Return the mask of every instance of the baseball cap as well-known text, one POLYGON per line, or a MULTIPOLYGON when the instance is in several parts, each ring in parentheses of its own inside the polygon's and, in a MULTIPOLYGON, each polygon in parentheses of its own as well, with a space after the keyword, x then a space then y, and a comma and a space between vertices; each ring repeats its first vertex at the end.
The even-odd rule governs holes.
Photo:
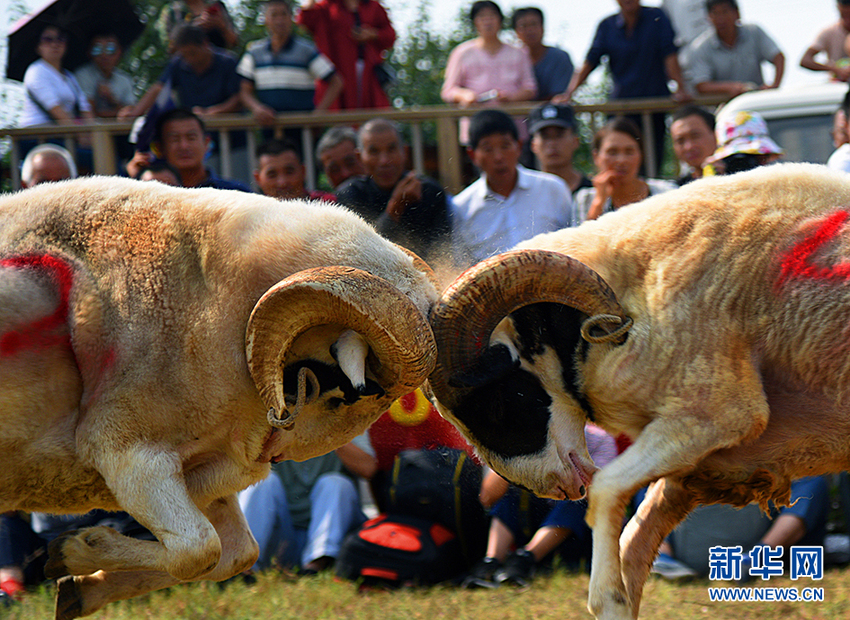
POLYGON ((554 126, 576 130, 577 127, 574 112, 572 107, 568 105, 561 105, 548 103, 535 108, 530 112, 529 119, 529 130, 532 135, 547 127, 554 126))

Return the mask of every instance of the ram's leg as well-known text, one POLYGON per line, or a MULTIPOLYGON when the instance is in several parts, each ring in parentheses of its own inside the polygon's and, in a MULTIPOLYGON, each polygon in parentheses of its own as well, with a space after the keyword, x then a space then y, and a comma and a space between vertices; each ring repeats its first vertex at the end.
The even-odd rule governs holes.
POLYGON ((151 570, 167 572, 179 580, 193 580, 209 572, 218 564, 221 553, 221 543, 215 529, 189 495, 182 474, 182 466, 178 454, 136 446, 122 450, 112 450, 98 463, 98 467, 120 506, 155 535, 158 542, 136 540, 119 534, 110 528, 97 527, 70 533, 55 540, 50 546, 50 558, 45 571, 51 578, 66 575, 87 575, 102 570, 151 570))
MULTIPOLYGON (((168 573, 157 571, 100 571, 91 575, 65 577, 58 582, 55 620, 69 620, 91 614, 110 602, 131 598, 151 591, 168 587, 181 582, 168 573)), ((258 552, 256 543, 248 528, 235 496, 228 496, 211 504, 204 512, 214 526, 222 543, 222 553, 220 561, 212 571, 202 576, 204 580, 223 581, 251 567, 256 560, 258 552)))
POLYGON ((684 489, 679 482, 670 478, 662 478, 652 485, 637 512, 629 522, 620 538, 621 569, 628 600, 632 602, 635 609, 639 609, 643 588, 660 545, 663 540, 693 508, 695 504, 693 496, 684 489))

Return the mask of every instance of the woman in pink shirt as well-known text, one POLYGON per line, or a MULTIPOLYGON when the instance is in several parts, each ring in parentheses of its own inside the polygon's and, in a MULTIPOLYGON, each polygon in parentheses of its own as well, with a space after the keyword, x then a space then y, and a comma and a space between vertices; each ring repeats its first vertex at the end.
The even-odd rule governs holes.
MULTIPOLYGON (((447 64, 445 78, 441 91, 441 98, 448 103, 455 103, 463 107, 470 107, 479 104, 494 106, 505 103, 532 100, 536 95, 536 83, 530 58, 525 50, 503 43, 499 37, 503 21, 503 15, 499 6, 490 0, 479 0, 472 4, 470 15, 478 37, 457 46, 450 54, 447 64)), ((461 141, 466 142, 466 124, 461 125, 461 141)))

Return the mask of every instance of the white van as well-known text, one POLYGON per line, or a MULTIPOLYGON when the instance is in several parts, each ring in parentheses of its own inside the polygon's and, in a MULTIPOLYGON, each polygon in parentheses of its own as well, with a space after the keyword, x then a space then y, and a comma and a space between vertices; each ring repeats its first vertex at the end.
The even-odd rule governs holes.
POLYGON ((807 84, 773 90, 752 91, 734 98, 718 110, 718 114, 741 111, 755 111, 762 115, 768 125, 770 135, 786 152, 783 161, 801 161, 817 163, 825 163, 834 149, 832 136, 833 116, 848 91, 848 83, 827 82, 818 84, 807 84))

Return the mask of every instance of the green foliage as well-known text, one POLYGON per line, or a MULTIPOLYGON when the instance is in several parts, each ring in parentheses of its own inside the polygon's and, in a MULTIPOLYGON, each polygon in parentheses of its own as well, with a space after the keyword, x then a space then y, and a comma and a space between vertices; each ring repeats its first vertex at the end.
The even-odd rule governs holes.
POLYGON ((422 0, 418 7, 418 15, 405 34, 397 40, 389 59, 390 64, 397 70, 398 80, 389 92, 394 107, 403 108, 419 105, 430 105, 441 104, 440 91, 444 77, 446 65, 450 51, 460 43, 474 37, 475 33, 467 16, 468 7, 459 8, 455 29, 445 36, 430 30, 430 15, 433 10, 430 0, 422 0))

